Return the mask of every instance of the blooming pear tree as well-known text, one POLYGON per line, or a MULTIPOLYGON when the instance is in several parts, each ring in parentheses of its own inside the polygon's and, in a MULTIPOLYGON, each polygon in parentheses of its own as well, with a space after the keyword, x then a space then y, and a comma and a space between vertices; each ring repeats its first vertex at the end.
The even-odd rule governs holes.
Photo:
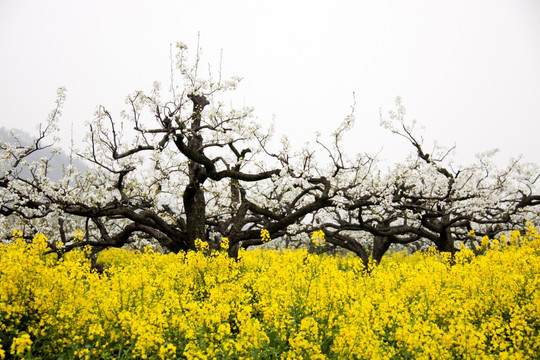
MULTIPOLYGON (((24 164, 37 169, 30 178, 21 177, 13 168, 2 178, 3 195, 17 197, 20 201, 5 200, 2 209, 4 215, 23 214, 29 218, 59 217, 60 235, 65 233, 63 220, 67 215, 84 223, 85 237, 76 236, 71 240, 64 235, 57 249, 65 251, 88 244, 97 250, 107 247, 120 247, 133 241, 146 240, 158 243, 164 249, 175 252, 195 249, 197 244, 207 242, 210 248, 228 247, 230 255, 235 256, 239 248, 262 244, 272 238, 308 231, 301 226, 311 214, 321 209, 335 206, 334 199, 341 190, 334 183, 340 168, 323 172, 313 162, 313 153, 307 150, 292 154, 285 140, 282 147, 272 150, 270 135, 254 122, 251 108, 234 109, 225 105, 223 95, 237 87, 239 78, 224 80, 210 76, 206 80, 200 77, 200 57, 198 52, 194 64, 188 64, 186 47, 179 44, 175 67, 181 78, 181 84, 173 76, 166 96, 162 96, 160 84, 155 83, 149 94, 138 90, 127 97, 127 108, 118 119, 104 107, 99 107, 93 120, 89 122, 85 148, 79 154, 93 166, 83 174, 71 166, 61 181, 54 182, 47 178, 47 164, 24 164)), ((21 163, 28 152, 41 150, 41 140, 37 140, 33 149, 6 149, 6 157, 14 156, 16 164, 21 163)), ((57 116, 48 121, 56 125, 57 116)))
POLYGON ((0 144, 0 216, 0 223, 3 229, 12 228, 21 225, 30 225, 30 232, 35 229, 31 226, 35 223, 34 219, 46 219, 55 211, 48 206, 46 194, 36 191, 36 187, 46 183, 45 189, 50 185, 49 174, 51 159, 59 149, 54 149, 55 134, 58 129, 58 120, 61 115, 65 97, 65 88, 58 88, 57 97, 54 109, 50 113, 45 123, 39 126, 37 136, 29 143, 16 132, 12 132, 9 139, 1 139, 0 144), (31 161, 36 157, 40 157, 38 161, 31 161))
POLYGON ((405 138, 415 150, 403 163, 397 164, 391 172, 384 176, 378 175, 370 178, 370 187, 355 188, 353 192, 345 193, 346 205, 342 211, 330 213, 331 220, 323 223, 328 241, 353 251, 363 258, 366 264, 370 255, 378 262, 392 244, 406 245, 420 241, 435 245, 438 250, 453 253, 457 250, 458 244, 471 242, 477 246, 483 236, 493 237, 499 233, 524 226, 527 220, 537 222, 540 213, 538 203, 540 171, 536 165, 524 163, 518 159, 512 160, 506 168, 498 170, 493 161, 494 151, 477 154, 475 162, 468 166, 456 166, 451 157, 453 150, 435 146, 431 153, 426 152, 421 138, 417 135, 414 122, 410 124, 405 121, 405 110, 399 97, 396 102, 397 110, 389 113, 390 119, 382 121, 383 125, 395 134, 405 138))

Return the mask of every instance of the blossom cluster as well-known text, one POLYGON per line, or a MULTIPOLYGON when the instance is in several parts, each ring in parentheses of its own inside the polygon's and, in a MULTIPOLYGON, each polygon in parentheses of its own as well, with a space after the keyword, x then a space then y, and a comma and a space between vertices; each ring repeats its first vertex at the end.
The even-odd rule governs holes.
MULTIPOLYGON (((223 251, 208 251, 200 241, 201 251, 173 254, 160 254, 148 248, 141 252, 116 249, 101 252, 98 261, 106 266, 103 275, 92 271, 86 250, 68 252, 59 260, 55 254, 47 254, 47 238, 39 234, 30 244, 18 237, 13 243, 0 245, 0 358, 159 359, 181 358, 192 359, 257 359, 261 358, 302 359, 391 359, 404 358, 427 359, 531 359, 540 357, 540 236, 531 225, 527 234, 511 233, 510 238, 486 239, 476 252, 464 248, 453 256, 433 250, 408 255, 397 253, 383 259, 380 265, 367 272, 359 258, 351 256, 331 256, 299 250, 274 251, 268 250, 240 251, 238 260, 229 258, 223 251)), ((313 240, 324 240, 323 234, 317 233, 313 240)))
POLYGON ((260 234, 261 240, 263 244, 269 242, 271 239, 269 231, 265 229, 261 229, 260 234))
POLYGON ((312 242, 314 245, 324 247, 326 242, 324 233, 322 230, 318 230, 318 231, 313 232, 312 238, 312 242))

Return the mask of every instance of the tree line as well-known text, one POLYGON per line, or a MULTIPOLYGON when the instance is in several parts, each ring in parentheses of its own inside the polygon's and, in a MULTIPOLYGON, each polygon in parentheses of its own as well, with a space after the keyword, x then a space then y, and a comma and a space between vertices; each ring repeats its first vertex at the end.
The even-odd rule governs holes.
POLYGON ((109 247, 119 247, 136 242, 151 242, 171 252, 195 250, 195 239, 206 241, 212 249, 219 249, 221 238, 229 238, 229 256, 236 257, 239 249, 263 244, 261 229, 267 230, 271 238, 291 243, 305 241, 313 231, 323 230, 328 244, 354 252, 367 264, 371 256, 378 262, 391 245, 429 243, 441 251, 455 252, 461 242, 474 244, 483 236, 494 236, 510 229, 524 227, 525 220, 536 221, 539 215, 540 193, 538 187, 540 172, 536 165, 513 160, 503 169, 494 165, 491 152, 481 153, 471 165, 457 166, 451 160, 453 149, 435 148, 428 153, 413 124, 407 121, 401 99, 396 99, 396 109, 381 119, 383 125, 397 136, 405 138, 413 150, 407 159, 384 174, 378 169, 376 157, 361 153, 352 157, 343 151, 342 138, 354 123, 354 108, 327 141, 318 138, 313 146, 294 150, 286 139, 277 144, 269 131, 257 124, 250 108, 235 109, 226 105, 226 94, 237 87, 239 79, 201 78, 199 53, 193 63, 188 62, 186 46, 179 44, 175 67, 177 76, 164 96, 158 82, 148 94, 138 90, 127 97, 128 108, 117 119, 104 107, 99 107, 93 120, 88 123, 88 133, 83 147, 76 154, 89 165, 83 170, 74 166, 65 166, 61 180, 50 180, 50 159, 27 160, 53 146, 66 91, 59 88, 56 105, 31 145, 2 140, 0 166, 1 223, 5 230, 20 223, 29 239, 38 231, 48 233, 53 251, 62 252, 88 245, 96 252, 109 247), (75 228, 84 230, 84 239, 68 235, 75 228))

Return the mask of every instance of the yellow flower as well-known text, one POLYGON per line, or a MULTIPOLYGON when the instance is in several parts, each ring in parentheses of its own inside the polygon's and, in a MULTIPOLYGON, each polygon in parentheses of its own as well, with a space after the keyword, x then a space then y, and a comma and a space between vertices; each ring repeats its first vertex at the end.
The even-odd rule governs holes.
POLYGON ((63 242, 61 241, 57 241, 56 243, 56 247, 59 251, 60 250, 64 249, 65 246, 63 242))
POLYGON ((223 237, 225 238, 222 238, 221 245, 220 244, 221 248, 221 249, 225 250, 229 249, 229 239, 227 237, 223 237))
POLYGON ((325 235, 323 231, 322 230, 318 230, 318 231, 313 232, 312 238, 312 242, 314 245, 324 247, 326 244, 325 235))
POLYGON ((32 342, 29 334, 23 333, 18 337, 14 338, 12 343, 11 350, 11 354, 14 355, 24 355, 31 348, 32 342))
POLYGON ((47 241, 48 240, 46 236, 43 234, 38 234, 33 238, 32 243, 35 249, 36 249, 39 251, 44 251, 46 250, 48 246, 47 241))
POLYGON ((520 231, 518 230, 513 230, 510 235, 510 244, 514 246, 518 245, 518 240, 521 236, 520 231))
POLYGON ((171 359, 175 357, 176 353, 176 348, 177 347, 170 343, 165 346, 166 345, 161 345, 158 354, 159 358, 163 360, 167 359, 171 359))
POLYGON ((74 233, 73 239, 75 243, 79 243, 83 241, 84 235, 82 231, 80 230, 76 230, 74 233))
POLYGON ((199 238, 198 238, 196 239, 195 240, 195 246, 197 250, 202 252, 207 251, 209 250, 209 246, 208 242, 203 241, 199 238))
POLYGON ((17 229, 14 229, 12 233, 12 237, 15 239, 17 239, 22 238, 22 234, 21 230, 17 229))
MULTIPOLYGON (((513 234, 517 246, 503 246, 490 250, 488 237, 481 256, 462 245, 450 263, 448 253, 440 253, 436 249, 412 254, 396 253, 386 257, 367 274, 360 258, 353 256, 320 256, 306 250, 242 250, 239 260, 233 260, 221 251, 211 257, 199 252, 167 254, 152 251, 104 250, 97 260, 108 267, 107 277, 92 273, 83 249, 69 252, 60 259, 43 254, 42 246, 19 241, 0 245, 0 332, 10 345, 4 349, 0 346, 0 360, 32 355, 36 358, 55 358, 61 355, 84 359, 110 358, 121 349, 124 358, 173 359, 182 356, 189 359, 273 358, 278 351, 282 359, 364 358, 368 359, 407 358, 428 359, 536 358, 540 350, 540 311, 537 294, 539 272, 540 234, 534 230, 525 235, 513 234)), ((316 230, 312 239, 321 242, 325 234, 316 230)), ((38 235, 35 242, 42 244, 46 236, 38 235)), ((196 245, 205 247, 200 238, 196 245)))
POLYGON ((261 241, 264 243, 266 243, 270 241, 271 240, 269 231, 263 228, 260 232, 261 241))

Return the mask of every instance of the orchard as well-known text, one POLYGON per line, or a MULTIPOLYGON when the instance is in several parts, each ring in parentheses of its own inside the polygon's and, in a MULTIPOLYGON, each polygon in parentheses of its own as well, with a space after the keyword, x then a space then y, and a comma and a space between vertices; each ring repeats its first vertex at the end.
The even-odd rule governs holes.
POLYGON ((272 132, 255 121, 252 108, 232 108, 226 96, 238 86, 240 78, 224 80, 220 75, 202 78, 200 54, 190 61, 186 45, 178 44, 171 84, 165 92, 157 81, 148 92, 136 91, 126 97, 126 109, 116 116, 101 105, 88 123, 84 144, 74 152, 86 167, 64 164, 58 180, 52 178, 51 156, 56 150, 56 135, 67 91, 59 88, 55 107, 29 145, 16 136, 0 141, 0 288, 0 357, 51 358, 61 353, 64 358, 322 358, 536 358, 539 354, 538 236, 534 227, 540 223, 539 166, 514 159, 503 169, 495 164, 492 152, 481 153, 471 165, 456 165, 452 159, 453 148, 434 147, 429 153, 414 122, 408 122, 402 100, 397 97, 395 109, 381 116, 381 124, 397 136, 407 140, 412 150, 407 159, 385 172, 379 169, 376 155, 346 153, 342 141, 354 124, 354 105, 334 132, 299 149, 286 138, 275 140, 272 132))

